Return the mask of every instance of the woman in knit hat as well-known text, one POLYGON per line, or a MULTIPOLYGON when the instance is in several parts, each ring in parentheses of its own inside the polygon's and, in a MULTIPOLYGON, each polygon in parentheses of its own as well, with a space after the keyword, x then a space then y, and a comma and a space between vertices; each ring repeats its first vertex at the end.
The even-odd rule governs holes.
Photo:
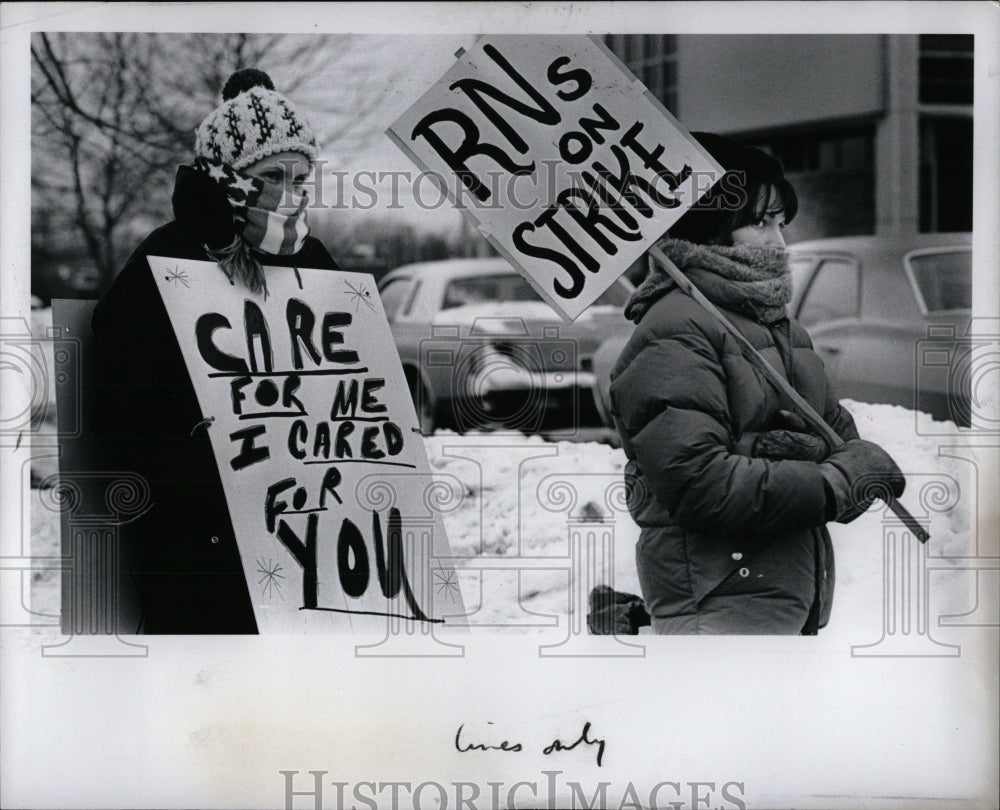
POLYGON ((631 483, 630 509, 642 532, 636 549, 639 580, 655 632, 665 634, 815 634, 829 619, 834 583, 833 551, 826 522, 850 522, 866 510, 873 500, 852 500, 855 484, 881 484, 899 497, 906 482, 895 463, 879 445, 859 439, 852 417, 839 403, 805 329, 786 315, 792 288, 782 229, 795 216, 799 202, 778 161, 763 152, 711 133, 692 133, 727 171, 710 192, 679 220, 658 246, 846 442, 832 452, 743 354, 735 338, 657 266, 631 297, 624 314, 638 324, 611 372, 612 414, 628 459, 626 473, 631 483))
POLYGON ((138 247, 96 307, 92 323, 96 345, 98 379, 93 430, 104 438, 108 453, 104 468, 137 472, 148 480, 152 506, 134 521, 120 528, 126 603, 138 603, 138 614, 119 631, 153 633, 256 633, 256 625, 235 538, 205 422, 172 327, 146 260, 151 255, 213 262, 240 294, 268 294, 264 265, 338 269, 322 242, 308 235, 303 184, 311 173, 318 149, 311 126, 291 102, 276 91, 267 73, 248 69, 235 72, 223 88, 223 102, 198 126, 193 164, 178 168, 172 199, 175 219, 152 232, 138 247))

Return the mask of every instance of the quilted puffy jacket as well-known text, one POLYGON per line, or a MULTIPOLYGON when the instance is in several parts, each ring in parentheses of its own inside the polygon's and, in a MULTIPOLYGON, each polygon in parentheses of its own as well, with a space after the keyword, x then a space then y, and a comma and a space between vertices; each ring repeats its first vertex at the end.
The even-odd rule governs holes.
MULTIPOLYGON (((643 594, 657 632, 814 632, 828 622, 834 584, 833 550, 825 526, 831 494, 819 464, 809 461, 756 459, 736 451, 744 434, 771 429, 779 410, 794 410, 790 402, 746 358, 737 341, 698 303, 669 283, 642 316, 611 373, 612 414, 626 453, 631 512, 641 531, 636 553, 643 594), (748 615, 735 629, 717 630, 709 619, 717 594, 740 593, 748 615), (803 626, 788 626, 782 615, 803 626)), ((851 415, 840 406, 804 327, 787 318, 767 326, 740 311, 722 310, 732 323, 827 421, 844 440, 858 437, 851 415)))

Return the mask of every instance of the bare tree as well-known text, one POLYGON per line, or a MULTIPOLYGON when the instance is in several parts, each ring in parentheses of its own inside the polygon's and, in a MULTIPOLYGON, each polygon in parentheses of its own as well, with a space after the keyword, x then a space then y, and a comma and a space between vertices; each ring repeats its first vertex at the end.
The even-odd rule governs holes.
POLYGON ((149 54, 135 49, 132 34, 95 34, 94 47, 82 52, 65 48, 43 33, 31 44, 35 70, 32 87, 33 116, 32 209, 44 208, 50 231, 65 234, 69 228, 83 244, 99 274, 109 279, 120 256, 115 239, 125 217, 148 213, 149 208, 142 196, 149 181, 161 173, 173 155, 168 138, 151 126, 156 117, 151 107, 150 86, 137 78, 149 69, 149 54))
POLYGON ((197 122, 221 100, 220 91, 227 77, 237 68, 255 66, 270 72, 278 88, 296 100, 316 127, 320 143, 349 154, 373 137, 373 116, 393 79, 371 65, 364 37, 307 35, 81 33, 39 34, 32 38, 32 198, 34 254, 44 256, 46 249, 78 247, 91 261, 104 288, 138 241, 138 231, 168 216, 171 179, 177 165, 191 159, 197 122))

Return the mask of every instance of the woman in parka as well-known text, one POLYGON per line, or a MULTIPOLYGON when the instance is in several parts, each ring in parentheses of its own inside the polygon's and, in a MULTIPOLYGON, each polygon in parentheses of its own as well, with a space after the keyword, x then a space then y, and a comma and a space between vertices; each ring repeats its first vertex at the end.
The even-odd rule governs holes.
POLYGON ((831 452, 823 439, 812 434, 784 396, 748 361, 736 339, 656 265, 630 299, 624 314, 638 325, 611 372, 612 414, 628 459, 626 474, 631 483, 630 509, 641 530, 636 552, 640 584, 655 632, 665 634, 814 634, 828 622, 834 585, 833 549, 825 525, 829 521, 849 522, 865 511, 873 500, 852 501, 852 486, 882 482, 899 497, 905 482, 893 459, 878 445, 859 439, 852 417, 839 403, 805 329, 786 315, 792 285, 781 230, 794 217, 799 203, 777 160, 763 152, 710 133, 692 133, 727 171, 718 184, 669 231, 659 247, 846 442, 831 452))
POLYGON ((321 241, 309 236, 302 185, 312 171, 318 147, 311 126, 290 101, 276 91, 270 78, 260 70, 246 69, 233 73, 222 92, 223 103, 206 117, 197 130, 194 166, 179 166, 172 201, 175 220, 153 231, 138 247, 96 307, 92 322, 97 361, 94 429, 107 448, 106 468, 138 473, 146 479, 150 492, 150 508, 118 531, 123 546, 121 575, 137 596, 141 615, 132 626, 120 630, 153 634, 257 633, 255 619, 209 433, 174 332, 146 258, 151 255, 214 262, 213 272, 225 272, 237 295, 266 295, 267 285, 262 264, 328 269, 338 268, 321 241))

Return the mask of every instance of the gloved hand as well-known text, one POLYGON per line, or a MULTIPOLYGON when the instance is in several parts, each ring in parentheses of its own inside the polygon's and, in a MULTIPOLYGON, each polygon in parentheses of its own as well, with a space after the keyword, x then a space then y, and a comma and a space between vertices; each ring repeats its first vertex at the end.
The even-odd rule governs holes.
POLYGON ((823 439, 815 435, 788 430, 771 430, 756 435, 751 447, 750 455, 755 458, 804 460, 819 463, 824 461, 829 453, 829 447, 823 439))
POLYGON ((880 493, 888 491, 895 498, 901 497, 905 488, 905 478, 895 462, 884 449, 875 443, 860 439, 853 439, 834 449, 821 467, 828 489, 827 519, 843 523, 849 523, 865 512, 880 493))
POLYGON ((802 418, 790 411, 781 410, 776 413, 771 423, 772 429, 760 432, 746 432, 733 447, 733 452, 751 457, 778 460, 803 460, 821 463, 829 456, 830 448, 825 439, 812 433, 809 424, 802 418))
POLYGON ((615 591, 608 585, 599 585, 593 588, 589 596, 589 611, 587 617, 588 628, 591 634, 600 635, 637 635, 639 627, 651 625, 651 619, 645 608, 643 600, 637 595, 615 591))
POLYGON ((236 235, 232 206, 220 186, 207 175, 190 166, 181 165, 177 171, 172 201, 175 218, 190 234, 213 250, 219 250, 229 245, 236 235))
POLYGON ((778 410, 775 414, 771 426, 774 429, 782 429, 805 433, 811 433, 814 429, 806 420, 794 412, 787 410, 778 410))

